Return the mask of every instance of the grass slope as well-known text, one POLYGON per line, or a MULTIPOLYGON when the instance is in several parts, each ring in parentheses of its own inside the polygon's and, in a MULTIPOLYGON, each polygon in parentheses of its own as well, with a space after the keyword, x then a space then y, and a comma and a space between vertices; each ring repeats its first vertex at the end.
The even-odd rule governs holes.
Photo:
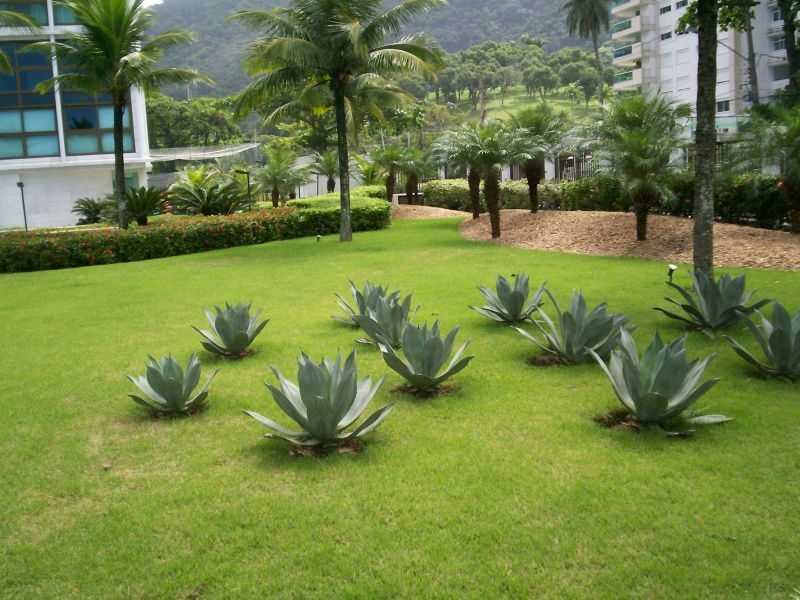
MULTIPOLYGON (((575 288, 632 316, 642 340, 659 328, 670 338, 682 332, 650 309, 666 293, 662 263, 530 252, 462 241, 453 222, 399 222, 389 231, 358 235, 354 245, 306 239, 135 264, 0 277, 2 403, 0 407, 0 598, 118 599, 233 598, 721 598, 786 599, 800 583, 800 515, 798 511, 800 394, 797 387, 752 378, 722 341, 691 335, 691 353, 721 352, 711 374, 724 378, 703 405, 738 419, 728 426, 703 429, 692 442, 603 430, 591 418, 616 405, 610 387, 595 366, 538 370, 525 364, 534 348, 514 332, 484 320, 466 307, 480 300, 475 285, 492 283, 498 272, 527 271, 534 282, 547 279, 560 298, 575 288), (290 458, 283 443, 260 440, 263 430, 239 413, 244 407, 279 416, 263 387, 271 363, 294 375, 294 357, 301 347, 316 356, 350 350, 355 333, 332 322, 333 292, 346 290, 346 279, 386 281, 416 294, 424 319, 442 318, 446 326, 461 324, 477 359, 458 379, 460 391, 425 403, 392 394, 400 379, 392 374, 374 406, 397 399, 398 407, 360 456, 334 456, 324 460, 290 458), (210 411, 191 420, 149 421, 125 396, 131 389, 122 376, 140 371, 146 354, 174 353, 183 360, 200 345, 189 324, 202 324, 201 307, 227 300, 252 300, 274 318, 257 343, 257 355, 224 368, 212 389, 210 411)), ((798 274, 750 271, 749 283, 796 306, 800 291, 798 274)), ((387 372, 375 351, 360 351, 361 375, 387 372)), ((218 364, 204 353, 207 369, 218 364)))

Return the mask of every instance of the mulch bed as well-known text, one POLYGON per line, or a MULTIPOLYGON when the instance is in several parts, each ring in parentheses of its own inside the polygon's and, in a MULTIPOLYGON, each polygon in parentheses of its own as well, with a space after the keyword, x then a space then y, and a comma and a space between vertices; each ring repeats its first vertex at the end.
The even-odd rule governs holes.
POLYGON ((395 219, 412 220, 421 219, 439 219, 459 217, 469 217, 469 213, 441 208, 415 205, 398 205, 393 207, 392 217, 395 219))
MULTIPOLYGON (((541 211, 535 215, 523 210, 504 210, 501 216, 502 235, 500 244, 536 250, 545 250, 594 255, 647 258, 672 263, 692 263, 692 235, 693 223, 691 219, 654 215, 649 219, 649 239, 644 242, 636 242, 634 214, 584 211, 541 211)), ((747 267, 800 270, 800 236, 789 233, 728 224, 716 224, 715 229, 715 264, 721 267, 747 267)), ((484 215, 478 221, 468 220, 461 225, 461 232, 466 239, 490 241, 490 227, 488 216, 484 215)))

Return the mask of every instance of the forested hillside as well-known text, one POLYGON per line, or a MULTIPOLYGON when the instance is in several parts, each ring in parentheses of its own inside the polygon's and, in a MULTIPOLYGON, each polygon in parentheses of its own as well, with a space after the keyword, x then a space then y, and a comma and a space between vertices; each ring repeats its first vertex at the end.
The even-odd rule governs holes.
MULTIPOLYGON (((450 0, 449 6, 431 13, 414 25, 411 31, 427 34, 435 39, 448 51, 456 51, 486 40, 499 40, 514 39, 526 33, 544 40, 549 49, 556 49, 568 43, 575 44, 576 40, 568 39, 565 32, 564 19, 560 12, 561 1, 548 0, 450 0)), ((227 95, 235 92, 246 84, 247 78, 240 67, 245 47, 254 35, 237 25, 225 22, 226 17, 238 9, 255 7, 266 8, 282 4, 277 0, 167 0, 157 7, 159 29, 185 28, 197 32, 199 39, 197 43, 173 51, 167 58, 168 63, 192 66, 213 77, 217 83, 213 95, 227 95)), ((201 89, 197 93, 204 94, 210 91, 201 89)))

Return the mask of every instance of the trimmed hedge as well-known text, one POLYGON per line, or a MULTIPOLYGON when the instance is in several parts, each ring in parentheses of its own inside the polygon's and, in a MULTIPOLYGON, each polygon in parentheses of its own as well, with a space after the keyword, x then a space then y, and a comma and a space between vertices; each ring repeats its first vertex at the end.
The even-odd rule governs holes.
MULTIPOLYGON (((436 207, 467 212, 471 212, 472 210, 468 183, 466 179, 448 179, 444 180, 434 180, 428 181, 422 184, 421 188, 424 198, 425 205, 436 207)), ((483 199, 481 202, 483 208, 483 199)))
MULTIPOLYGON (((18 233, 0 234, 0 272, 8 273, 68 268, 145 260, 309 236, 338 233, 340 221, 340 210, 322 205, 301 209, 293 207, 214 217, 179 217, 160 224, 123 230, 74 231, 62 233, 18 233)), ((375 230, 387 227, 391 219, 391 208, 387 202, 365 200, 352 208, 353 228, 357 231, 375 230)))

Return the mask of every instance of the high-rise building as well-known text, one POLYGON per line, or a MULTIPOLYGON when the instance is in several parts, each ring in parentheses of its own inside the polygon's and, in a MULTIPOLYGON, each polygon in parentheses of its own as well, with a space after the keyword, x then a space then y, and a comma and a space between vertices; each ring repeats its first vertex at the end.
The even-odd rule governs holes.
MULTIPOLYGON (((620 91, 638 89, 659 90, 679 102, 695 105, 697 92, 698 39, 696 33, 678 33, 678 22, 687 9, 690 0, 614 0, 612 6, 612 39, 614 43, 614 64, 617 68, 614 89, 620 91)), ((747 59, 749 48, 746 32, 720 31, 717 58, 717 100, 718 128, 723 131, 736 128, 736 117, 752 104, 752 90, 747 59)), ((767 101, 788 84, 788 66, 783 42, 782 17, 773 0, 756 5, 753 32, 760 100, 767 101)))
MULTIPOLYGON (((58 90, 48 94, 39 94, 35 87, 65 67, 43 53, 22 51, 32 41, 62 39, 79 30, 70 11, 50 0, 9 0, 2 2, 2 9, 24 13, 41 26, 34 32, 23 29, 0 28, 0 46, 13 65, 13 74, 0 74, 0 228, 22 227, 24 221, 21 198, 24 192, 28 225, 35 227, 74 225, 76 218, 71 210, 76 200, 84 197, 101 198, 113 192, 113 110, 109 97, 58 90)), ((146 183, 149 153, 145 100, 142 91, 134 90, 126 116, 125 145, 128 184, 142 185, 146 183)))

